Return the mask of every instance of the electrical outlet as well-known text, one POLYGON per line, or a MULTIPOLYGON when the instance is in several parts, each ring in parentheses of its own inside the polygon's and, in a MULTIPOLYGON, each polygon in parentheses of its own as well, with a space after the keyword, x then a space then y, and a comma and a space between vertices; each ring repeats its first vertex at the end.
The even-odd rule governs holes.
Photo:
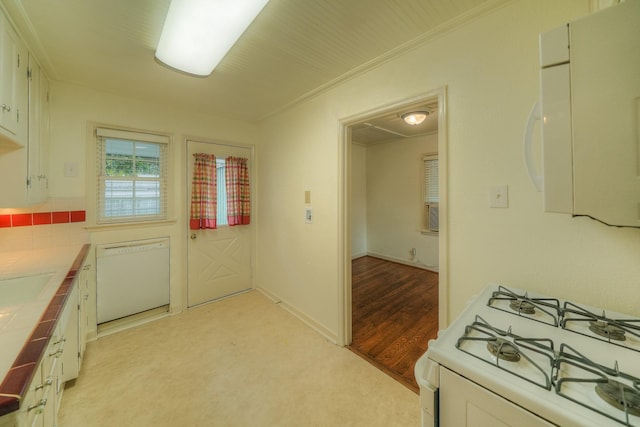
POLYGON ((490 208, 508 208, 508 188, 507 184, 502 186, 495 186, 490 188, 490 208))
POLYGON ((305 210, 305 223, 311 224, 313 221, 313 212, 311 207, 306 207, 305 210))

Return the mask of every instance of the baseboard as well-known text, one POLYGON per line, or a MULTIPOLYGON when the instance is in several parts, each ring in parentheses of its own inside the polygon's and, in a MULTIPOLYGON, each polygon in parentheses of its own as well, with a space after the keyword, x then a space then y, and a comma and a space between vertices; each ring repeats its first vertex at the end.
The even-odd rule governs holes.
POLYGON ((432 266, 426 265, 420 262, 412 262, 412 261, 394 257, 389 256, 373 252, 367 252, 366 256, 369 256, 397 263, 422 269, 438 273, 440 267, 436 266, 432 266))
POLYGON ((277 304, 284 309, 331 342, 337 345, 337 336, 335 333, 316 321, 277 295, 258 285, 255 289, 277 304))
POLYGON ((169 316, 169 306, 165 305, 154 309, 148 310, 144 312, 135 314, 122 318, 100 324, 98 323, 96 339, 115 333, 138 326, 169 316))
POLYGON ((352 260, 363 257, 368 255, 367 252, 360 252, 362 253, 352 254, 351 258, 352 260))

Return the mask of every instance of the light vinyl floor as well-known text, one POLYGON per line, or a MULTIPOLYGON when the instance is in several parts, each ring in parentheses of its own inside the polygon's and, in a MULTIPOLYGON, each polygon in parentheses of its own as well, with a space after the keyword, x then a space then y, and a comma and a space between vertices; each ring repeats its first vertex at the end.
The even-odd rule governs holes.
POLYGON ((420 426, 419 396, 345 348, 334 345, 261 294, 254 291, 206 305, 102 338, 88 345, 80 377, 65 388, 59 415, 59 427, 128 426, 143 427, 182 426, 420 426))

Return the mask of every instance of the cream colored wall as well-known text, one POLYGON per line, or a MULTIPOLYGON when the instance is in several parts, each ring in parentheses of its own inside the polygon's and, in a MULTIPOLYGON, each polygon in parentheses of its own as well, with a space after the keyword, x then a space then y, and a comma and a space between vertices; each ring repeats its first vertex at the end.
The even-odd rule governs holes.
POLYGON ((422 198, 424 174, 422 156, 427 153, 438 153, 438 139, 435 133, 424 136, 405 139, 398 139, 367 147, 366 163, 367 169, 367 218, 368 254, 433 270, 438 270, 438 235, 422 235, 426 216, 422 198), (410 253, 411 248, 416 248, 416 256, 412 257, 410 253))
MULTIPOLYGON (((255 126, 242 122, 183 112, 160 105, 100 92, 64 83, 53 83, 51 88, 52 102, 52 131, 50 196, 55 199, 76 198, 91 200, 92 187, 87 187, 87 162, 93 163, 94 159, 89 148, 91 144, 87 129, 90 122, 171 134, 171 167, 170 185, 171 195, 170 204, 172 221, 162 225, 118 228, 90 229, 90 243, 97 244, 170 236, 171 242, 171 310, 175 312, 183 309, 186 304, 186 262, 185 246, 187 227, 187 195, 185 177, 185 136, 221 141, 254 144, 258 139, 255 126), (71 162, 79 164, 79 175, 74 178, 64 177, 64 162, 71 162)), ((92 216, 93 207, 90 201, 86 206, 88 218, 92 216)))
POLYGON ((640 315, 640 230, 610 228, 586 219, 574 219, 566 215, 542 213, 542 198, 528 181, 522 158, 521 140, 526 117, 538 94, 538 34, 589 13, 589 0, 518 0, 445 34, 311 99, 265 120, 260 127, 266 147, 258 167, 260 200, 257 269, 258 285, 274 293, 322 327, 338 335, 340 312, 339 224, 340 142, 338 120, 447 86, 449 237, 448 265, 440 266, 449 270, 449 317, 459 314, 469 298, 489 282, 499 282, 640 315), (509 185, 509 209, 489 209, 488 192, 491 185, 509 185), (312 189, 315 223, 305 225, 301 215, 304 189, 312 189))
POLYGON ((352 258, 367 255, 367 208, 366 155, 367 151, 365 146, 355 144, 351 144, 351 183, 352 193, 350 201, 351 215, 351 254, 352 258))

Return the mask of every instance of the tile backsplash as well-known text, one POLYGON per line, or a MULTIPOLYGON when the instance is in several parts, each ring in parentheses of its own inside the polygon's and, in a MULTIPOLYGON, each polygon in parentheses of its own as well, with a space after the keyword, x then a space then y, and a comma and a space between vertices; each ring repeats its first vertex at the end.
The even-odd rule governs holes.
POLYGON ((51 199, 43 204, 26 208, 0 209, 0 252, 49 248, 50 247, 82 244, 88 242, 89 236, 85 228, 86 211, 84 198, 67 198, 63 199, 51 199))
POLYGON ((84 222, 86 217, 86 211, 58 211, 56 212, 38 212, 30 213, 0 214, 0 228, 27 226, 31 226, 51 224, 58 224, 74 222, 84 222))

